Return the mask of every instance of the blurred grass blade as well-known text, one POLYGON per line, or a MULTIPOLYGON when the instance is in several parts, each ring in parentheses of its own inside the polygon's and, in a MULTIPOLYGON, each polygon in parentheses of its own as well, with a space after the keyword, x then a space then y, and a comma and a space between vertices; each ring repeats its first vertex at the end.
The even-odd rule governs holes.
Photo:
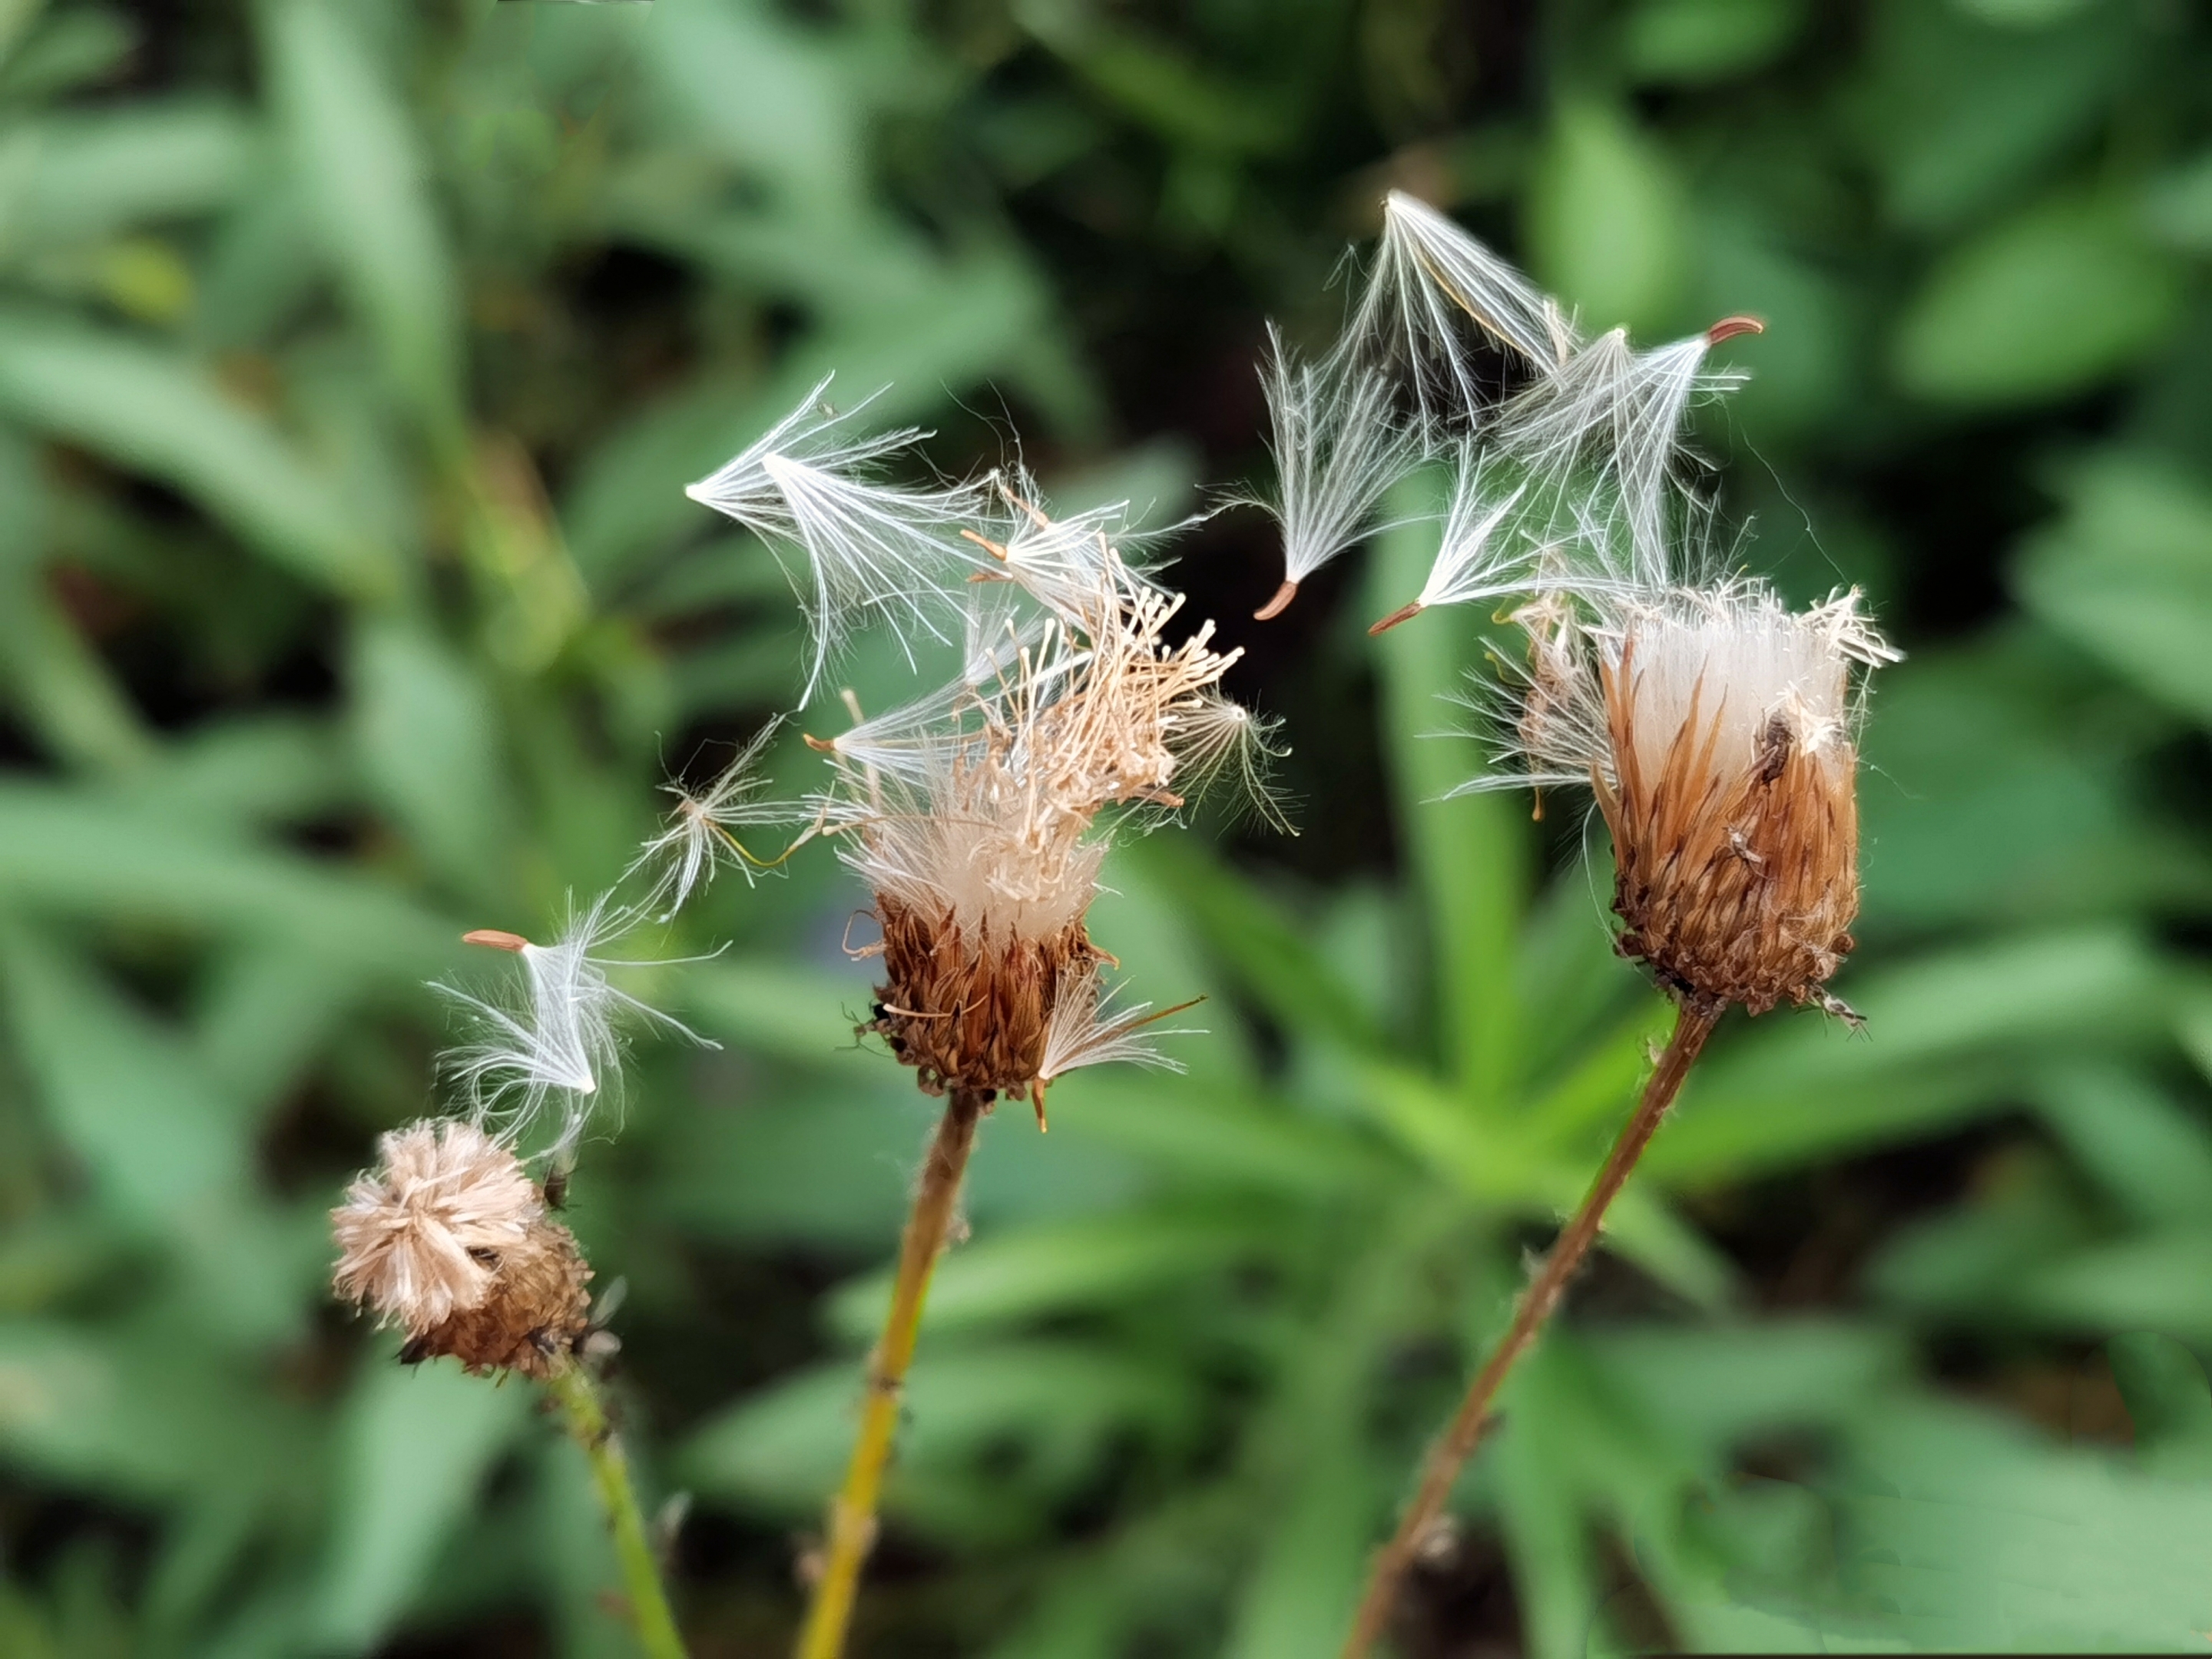
POLYGON ((290 157, 319 224, 332 272, 376 333, 388 374, 424 420, 434 441, 454 442, 459 436, 462 364, 456 285, 428 190, 428 169, 406 113, 377 73, 377 62, 348 9, 331 0, 263 0, 261 13, 268 74, 290 157))
POLYGON ((314 585, 361 598, 389 591, 393 580, 384 555, 358 535, 343 498, 259 416, 229 394, 204 368, 176 354, 58 317, 11 307, 0 311, 0 406, 33 428, 84 445, 125 468, 141 471, 190 495, 252 546, 314 585))

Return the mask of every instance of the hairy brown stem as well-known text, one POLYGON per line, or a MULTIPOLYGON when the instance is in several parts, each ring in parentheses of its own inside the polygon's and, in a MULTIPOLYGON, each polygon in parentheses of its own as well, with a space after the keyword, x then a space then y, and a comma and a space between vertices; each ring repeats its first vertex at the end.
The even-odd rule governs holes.
POLYGON ((1418 1488, 1391 1539, 1376 1558, 1340 1658, 1363 1659, 1389 1620, 1401 1583, 1443 1509, 1459 1474, 1489 1425, 1491 1407, 1509 1372, 1541 1330, 1597 1237, 1608 1206, 1622 1190, 1718 1019, 1718 1011, 1684 1005, 1674 1031, 1634 1113, 1624 1126, 1589 1191, 1520 1298, 1507 1331, 1479 1370, 1451 1421, 1426 1453, 1418 1488))
POLYGON ((905 1377, 912 1359, 928 1285, 954 1216, 964 1171, 988 1097, 982 1091, 953 1090, 926 1158, 903 1234, 891 1303, 881 1336, 870 1358, 860 1427, 843 1485, 830 1507, 824 1553, 797 1648, 797 1659, 836 1659, 842 1653, 863 1565, 876 1538, 878 1501, 896 1430, 905 1377))

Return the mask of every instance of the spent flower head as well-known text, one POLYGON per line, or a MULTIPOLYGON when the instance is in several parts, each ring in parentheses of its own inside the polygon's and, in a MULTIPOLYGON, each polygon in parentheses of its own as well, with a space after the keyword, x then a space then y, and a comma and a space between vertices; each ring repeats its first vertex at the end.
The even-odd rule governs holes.
POLYGON ((337 1293, 406 1333, 403 1358, 411 1362, 450 1353, 471 1370, 512 1369, 542 1376, 560 1355, 574 1350, 588 1329, 588 1269, 567 1230, 547 1219, 544 1190, 528 1176, 512 1149, 467 1121, 422 1121, 381 1137, 379 1168, 356 1177, 331 1218, 340 1255, 333 1273, 337 1293))
POLYGON ((1867 670, 1896 658, 1867 620, 1855 590, 1794 613, 1762 582, 1716 574, 1706 555, 1713 507, 1687 475, 1685 419, 1693 404, 1736 383, 1707 365, 1713 345, 1761 325, 1732 316, 1698 336, 1641 351, 1618 329, 1587 340, 1522 276, 1441 216, 1396 193, 1387 203, 1382 250, 1342 353, 1397 363, 1431 434, 1448 434, 1453 483, 1437 556, 1421 593, 1374 629, 1382 632, 1434 605, 1504 601, 1526 638, 1525 658, 1479 684, 1473 702, 1490 717, 1504 766, 1468 786, 1589 787, 1614 841, 1621 950, 1643 959, 1677 997, 1709 1011, 1738 1002, 1757 1013, 1785 1001, 1841 1009, 1824 988, 1846 952, 1858 901, 1854 747, 1867 670), (1473 352, 1486 339, 1510 354, 1502 373, 1481 374, 1473 352))

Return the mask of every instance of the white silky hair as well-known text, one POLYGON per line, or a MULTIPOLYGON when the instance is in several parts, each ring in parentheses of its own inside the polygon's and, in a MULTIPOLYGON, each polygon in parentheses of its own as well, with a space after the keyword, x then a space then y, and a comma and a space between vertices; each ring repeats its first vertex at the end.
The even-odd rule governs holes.
POLYGON ((1496 764, 1453 793, 1523 787, 1571 787, 1618 784, 1620 765, 1601 684, 1603 671, 1628 675, 1628 723, 1639 769, 1654 777, 1691 718, 1716 734, 1711 762, 1718 776, 1733 776, 1753 764, 1770 722, 1784 719, 1795 744, 1809 755, 1827 755, 1854 741, 1864 707, 1865 671, 1900 659, 1874 629, 1856 588, 1839 592, 1803 611, 1793 611, 1764 582, 1740 579, 1703 587, 1679 586, 1657 594, 1607 593, 1595 608, 1566 594, 1549 594, 1513 615, 1531 641, 1528 662, 1500 661, 1497 678, 1477 678, 1463 701, 1480 715, 1493 740, 1496 764))
POLYGON ((1742 377, 1705 369, 1709 344, 1702 334, 1641 353, 1631 347, 1625 331, 1614 329, 1574 353, 1556 373, 1533 383, 1498 408, 1486 434, 1489 445, 1541 482, 1560 507, 1616 523, 1623 533, 1585 542, 1602 560, 1604 575, 1655 592, 1683 578, 1675 561, 1682 496, 1674 477, 1687 410, 1698 398, 1733 388, 1742 377))
POLYGON ((1270 355, 1261 373, 1271 417, 1272 450, 1279 478, 1275 496, 1255 501, 1275 516, 1281 529, 1285 580, 1300 582, 1370 532, 1383 495, 1419 462, 1419 445, 1394 420, 1389 379, 1339 354, 1320 363, 1295 362, 1274 326, 1269 325, 1270 355))
POLYGON ((1382 232, 1375 262, 1340 350, 1358 362, 1390 363, 1408 377, 1423 423, 1435 430, 1460 429, 1479 415, 1488 394, 1466 332, 1470 324, 1540 375, 1554 372, 1580 344, 1574 326, 1558 302, 1444 215, 1402 191, 1391 191, 1385 198, 1382 232))
POLYGON ((1203 1034, 1195 1028, 1144 1031, 1152 1017, 1151 1003, 1139 1003, 1115 1012, 1111 1006, 1121 988, 1105 988, 1094 963, 1057 984, 1037 1079, 1046 1085, 1073 1070, 1117 1060, 1181 1073, 1187 1067, 1154 1047, 1154 1038, 1164 1036, 1203 1034))
POLYGON ((604 895, 570 920, 550 945, 525 942, 514 952, 524 972, 520 996, 504 1001, 438 982, 433 988, 455 1000, 474 1028, 472 1039, 441 1056, 441 1069, 460 1087, 469 1104, 470 1121, 509 1147, 519 1145, 551 1110, 561 1117, 550 1149, 556 1157, 572 1152, 596 1108, 619 1094, 623 1022, 635 1022, 675 1032, 703 1047, 720 1046, 609 982, 609 967, 668 965, 665 963, 615 962, 595 954, 638 926, 643 913, 604 895))
POLYGON ((1630 677, 1630 726, 1640 769, 1656 776, 1677 734, 1694 719, 1716 734, 1712 765, 1725 778, 1754 763, 1765 730, 1780 717, 1800 750, 1820 757, 1850 743, 1861 708, 1853 689, 1853 669, 1895 661, 1899 654, 1875 635, 1854 588, 1802 611, 1792 611, 1764 584, 1740 581, 1716 590, 1678 589, 1656 604, 1638 605, 1606 640, 1608 661, 1630 677))
POLYGON ((1195 800, 1218 793, 1226 797, 1231 816, 1247 813, 1280 832, 1296 836, 1283 793, 1272 777, 1273 763, 1289 756, 1289 747, 1274 742, 1280 720, 1259 714, 1233 700, 1210 690, 1166 712, 1166 742, 1176 758, 1176 788, 1186 799, 1195 800))
POLYGON ((1453 452, 1449 493, 1437 553, 1417 602, 1420 606, 1487 601, 1528 590, 1543 545, 1530 537, 1517 511, 1532 488, 1525 477, 1504 490, 1496 481, 1497 470, 1486 465, 1478 446, 1464 441, 1453 452))
POLYGON ((904 644, 909 633, 950 641, 958 611, 951 598, 959 583, 986 560, 982 549, 961 539, 957 531, 988 511, 982 490, 975 483, 922 488, 883 483, 874 477, 881 464, 931 435, 919 428, 858 436, 848 425, 873 398, 841 413, 822 401, 831 382, 825 378, 796 410, 714 473, 687 487, 686 495, 751 528, 778 555, 794 548, 807 560, 807 579, 793 580, 811 629, 813 647, 801 702, 809 701, 834 653, 860 621, 874 616, 890 623, 904 644))
POLYGON ((659 835, 647 841, 623 875, 658 867, 653 887, 639 908, 658 909, 659 920, 667 921, 722 867, 735 867, 750 884, 769 866, 740 854, 726 837, 740 829, 778 829, 804 823, 808 815, 793 803, 762 799, 767 782, 760 775, 760 763, 784 721, 778 715, 755 734, 702 791, 695 793, 675 782, 662 785, 663 792, 678 798, 659 835))

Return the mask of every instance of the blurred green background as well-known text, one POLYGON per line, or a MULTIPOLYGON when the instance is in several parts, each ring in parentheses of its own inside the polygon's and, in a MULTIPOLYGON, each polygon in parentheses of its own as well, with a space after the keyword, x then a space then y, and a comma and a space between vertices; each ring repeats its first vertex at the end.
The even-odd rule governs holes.
MULTIPOLYGON (((382 1130, 424 1111, 462 927, 533 931, 620 871, 674 771, 696 777, 799 688, 797 617, 768 553, 680 494, 833 368, 961 468, 1024 451, 1066 504, 1127 494, 1167 518, 1264 471, 1255 360, 1267 316, 1319 343, 1342 313, 1337 262, 1393 184, 1446 206, 1582 307, 1652 340, 1748 309, 1771 329, 1727 350, 1756 378, 1699 433, 1752 529, 1741 556, 1803 599, 1858 581, 1911 658, 1881 677, 1866 745, 1863 946, 1838 981, 1869 1036, 1809 1016, 1730 1023, 1460 1497, 1463 1524, 1412 1586, 1400 1635, 1407 1658, 1668 1649, 2203 1647, 2212 1614, 2212 15, 2184 0, 1284 0, 508 3, 477 0, 0 3, 0 1653, 16 1656, 601 1656, 627 1651, 583 1465, 514 1386, 397 1366, 394 1344, 327 1304, 325 1209, 382 1130)), ((1247 510, 1186 538, 1180 579, 1249 656, 1230 688, 1285 719, 1301 837, 1200 823, 1117 854, 1096 925, 1145 998, 1210 994, 1180 1078, 1109 1068, 1056 1088, 1048 1138, 1012 1111, 988 1125, 927 1323, 858 1650, 1021 1659, 1327 1656, 1422 1443, 1628 1103, 1664 1007, 1610 951, 1579 815, 1506 798, 1425 805, 1476 764, 1447 704, 1480 619, 1442 614, 1370 642, 1362 626, 1413 592, 1429 547, 1419 528, 1331 568, 1276 624, 1245 620, 1279 574, 1267 523, 1247 510)), ((852 1039, 869 979, 837 946, 861 893, 824 854, 753 890, 726 876, 664 952, 736 945, 640 987, 726 1046, 640 1052, 620 1137, 586 1144, 571 1211, 605 1282, 626 1280, 617 1396, 653 1503, 684 1492, 676 1588, 701 1656, 779 1654, 797 1616, 793 1563, 840 1462, 907 1178, 933 1115, 899 1066, 852 1039)), ((849 672, 872 704, 910 682, 881 640, 849 672)))

